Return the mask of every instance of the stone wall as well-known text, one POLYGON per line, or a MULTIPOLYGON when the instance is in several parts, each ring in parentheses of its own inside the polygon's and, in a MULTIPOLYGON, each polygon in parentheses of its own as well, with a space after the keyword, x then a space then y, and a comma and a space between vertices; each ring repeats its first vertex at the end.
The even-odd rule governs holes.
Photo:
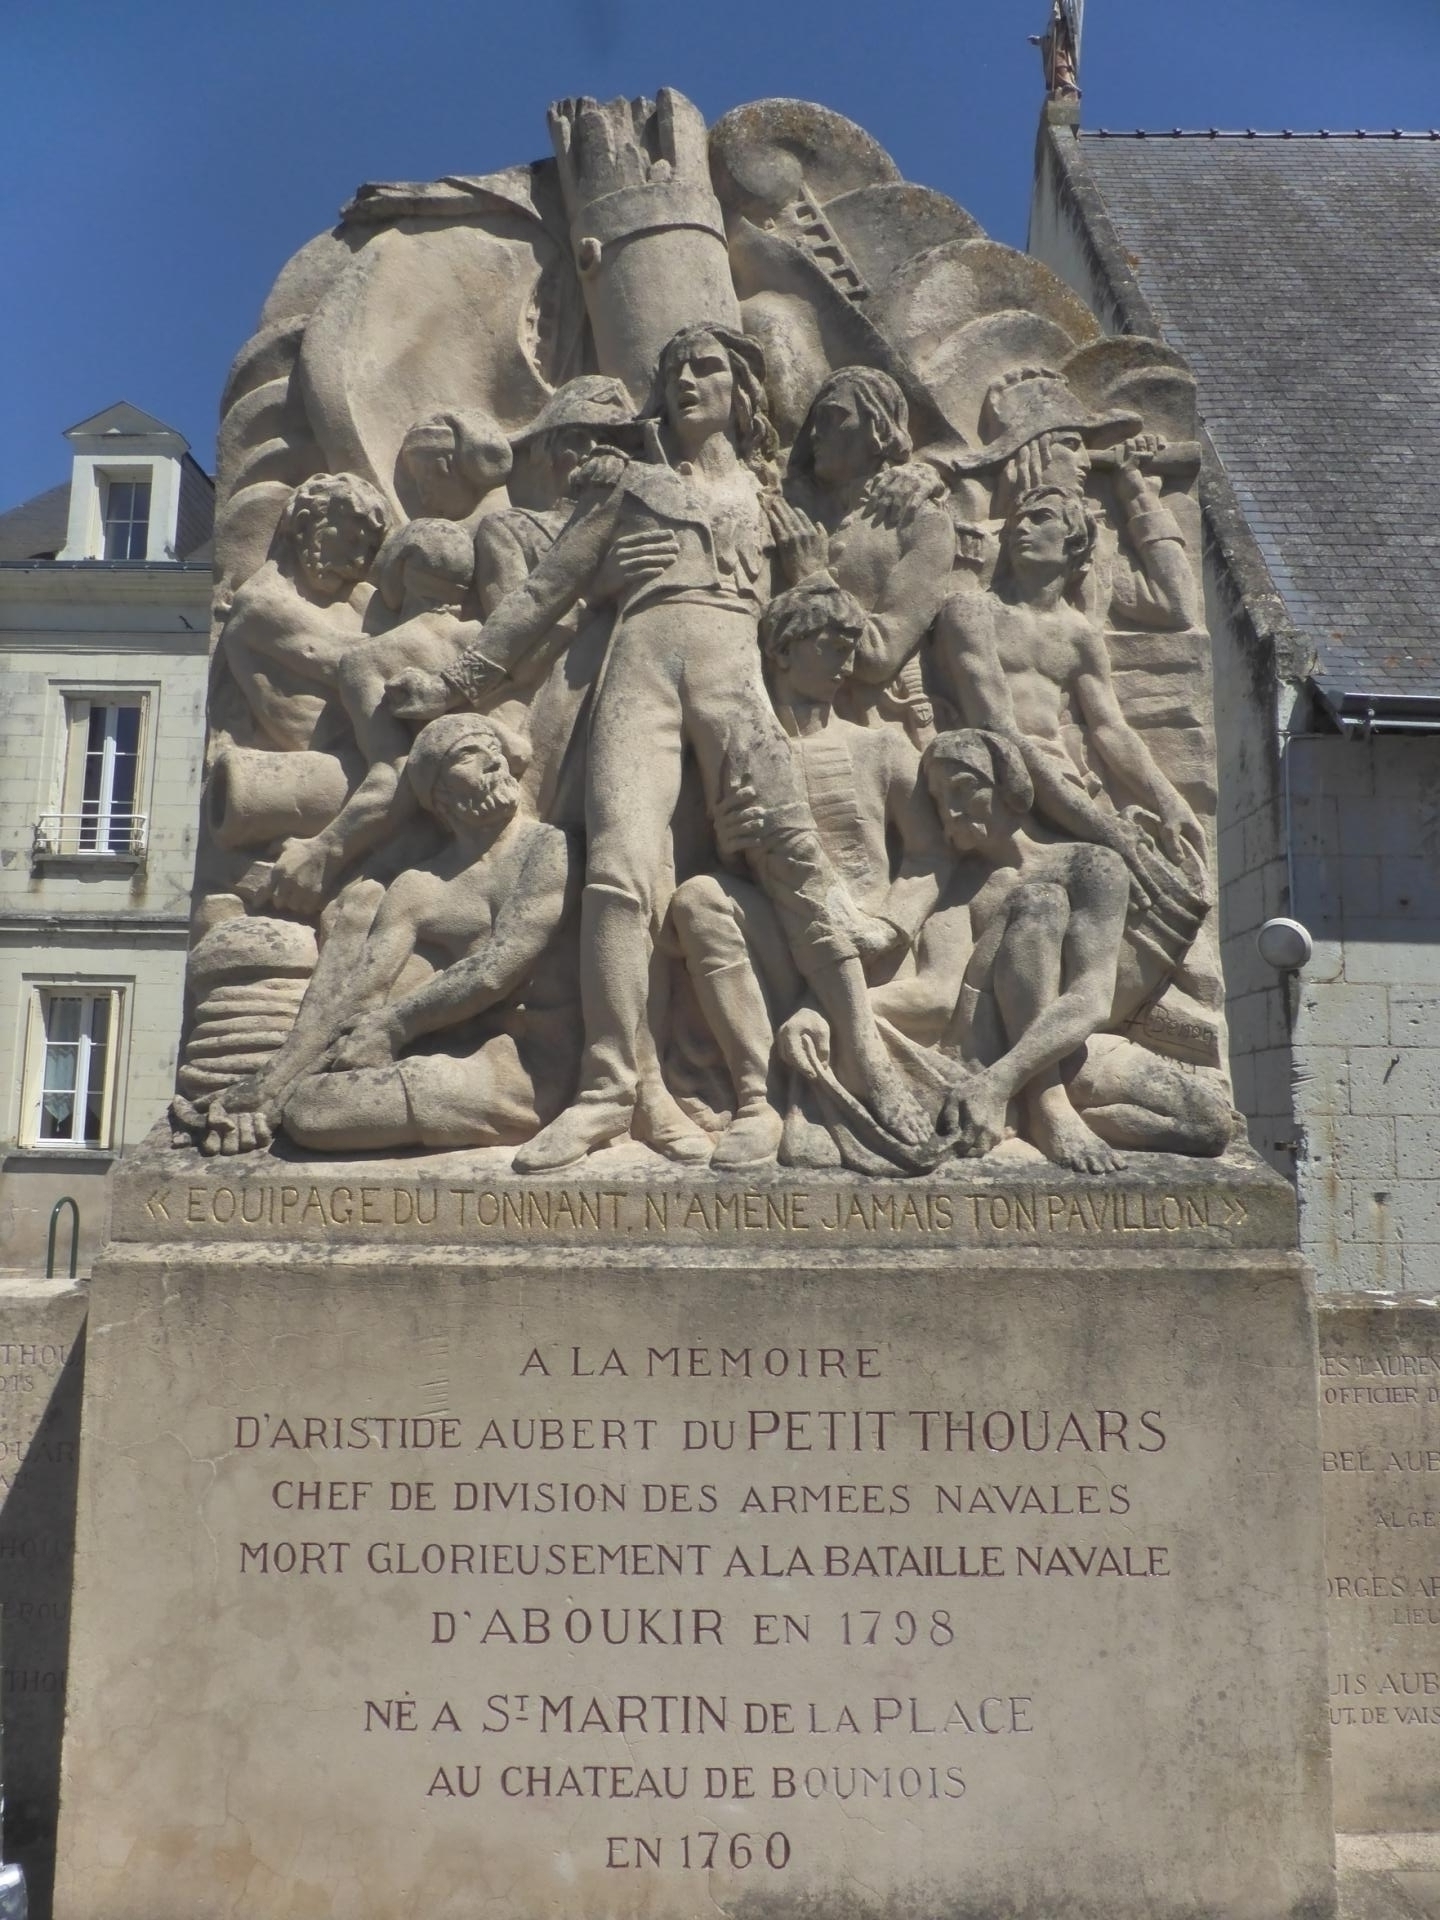
POLYGON ((1303 1242, 1324 1290, 1434 1291, 1440 1281, 1440 993, 1439 743, 1427 738, 1380 736, 1366 741, 1329 736, 1296 738, 1289 750, 1296 914, 1315 936, 1315 956, 1300 978, 1294 1037, 1299 1187, 1303 1242))
POLYGON ((1214 647, 1218 786, 1219 911, 1231 1069, 1237 1105, 1246 1118, 1250 1142, 1282 1175, 1293 1175, 1295 1138, 1289 1048, 1291 1015, 1287 980, 1261 957, 1254 936, 1267 919, 1290 912, 1281 772, 1274 725, 1275 698, 1243 619, 1236 610, 1212 541, 1207 540, 1205 570, 1207 617, 1214 647))

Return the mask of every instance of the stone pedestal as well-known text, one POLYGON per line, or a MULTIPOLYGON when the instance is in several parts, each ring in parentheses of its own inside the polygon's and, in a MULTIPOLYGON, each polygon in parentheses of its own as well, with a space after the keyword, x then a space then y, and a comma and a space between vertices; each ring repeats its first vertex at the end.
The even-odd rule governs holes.
POLYGON ((1028 1165, 887 1187, 833 1178, 698 1183, 599 1159, 571 1184, 514 1181, 472 1155, 405 1169, 224 1169, 142 1160, 116 1197, 123 1231, 94 1280, 57 1911, 63 1920, 298 1920, 301 1915, 686 1920, 701 1906, 757 1916, 845 1913, 1318 1916, 1333 1903, 1312 1314, 1284 1188, 1254 1167, 1146 1167, 1104 1185, 1028 1165))
MULTIPOLYGON (((81 1404, 82 1348, 88 1289, 70 1282, 0 1281, 0 1652, 3 1656, 0 1725, 3 1736, 4 1826, 0 1858, 24 1868, 35 1914, 47 1913, 53 1868, 64 1703, 81 1404)), ((0 1915, 14 1898, 0 1882, 0 1915)))
POLYGON ((1403 1834, 1440 1829, 1440 1310, 1427 1301, 1384 1295, 1326 1303, 1319 1315, 1321 1430, 1331 1657, 1330 1701, 1337 1827, 1342 1831, 1403 1834))

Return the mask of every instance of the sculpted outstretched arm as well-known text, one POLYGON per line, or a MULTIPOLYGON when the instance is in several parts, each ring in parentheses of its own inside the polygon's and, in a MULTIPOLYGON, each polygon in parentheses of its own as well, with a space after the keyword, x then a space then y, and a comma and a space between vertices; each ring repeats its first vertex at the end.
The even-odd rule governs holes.
POLYGON ((1177 519, 1163 503, 1158 480, 1142 472, 1137 460, 1120 467, 1115 488, 1126 523, 1126 531, 1139 563, 1119 554, 1111 574, 1111 616, 1137 625, 1164 630, 1180 630, 1200 624, 1202 618, 1196 582, 1177 519))
POLYGON ((249 654, 284 665, 300 675, 328 687, 333 686, 341 663, 358 638, 359 624, 327 618, 327 610, 314 607, 274 571, 239 590, 223 630, 223 642, 233 661, 249 654))
POLYGON ((1147 746, 1125 717, 1114 688, 1104 636, 1094 632, 1082 651, 1081 669, 1075 683, 1076 696, 1087 725, 1089 739, 1098 756, 1161 820, 1164 850, 1177 861, 1183 857, 1179 839, 1188 840, 1203 858, 1205 847, 1204 833, 1192 810, 1155 761, 1147 746))
POLYGON ((585 593, 604 560, 619 517, 622 495, 618 488, 579 509, 534 570, 499 601, 474 640, 442 677, 458 692, 473 697, 500 678, 512 677, 526 656, 585 593))

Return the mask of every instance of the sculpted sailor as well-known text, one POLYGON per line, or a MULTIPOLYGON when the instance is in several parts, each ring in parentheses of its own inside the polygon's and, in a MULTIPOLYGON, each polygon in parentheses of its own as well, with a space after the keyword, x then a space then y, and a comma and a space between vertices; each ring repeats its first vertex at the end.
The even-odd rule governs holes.
POLYGON ((564 1166, 628 1132, 636 1100, 654 926, 666 905, 669 830, 677 807, 685 748, 695 753, 711 813, 723 795, 757 794, 767 806, 768 840, 750 859, 784 926, 791 951, 830 1021, 837 1077, 902 1136, 922 1140, 929 1129, 894 1069, 874 1025, 854 936, 828 909, 836 883, 800 791, 789 746, 765 689, 755 633, 772 585, 772 561, 789 577, 811 564, 814 529, 779 497, 771 461, 777 443, 765 409, 762 353, 753 342, 718 325, 683 328, 662 349, 649 416, 652 459, 643 463, 601 454, 574 518, 527 580, 496 607, 477 642, 439 678, 405 675, 393 691, 400 707, 413 715, 493 694, 579 597, 613 596, 619 610, 591 720, 586 794, 588 854, 581 937, 586 1046, 578 1100, 515 1156, 523 1172, 564 1166))

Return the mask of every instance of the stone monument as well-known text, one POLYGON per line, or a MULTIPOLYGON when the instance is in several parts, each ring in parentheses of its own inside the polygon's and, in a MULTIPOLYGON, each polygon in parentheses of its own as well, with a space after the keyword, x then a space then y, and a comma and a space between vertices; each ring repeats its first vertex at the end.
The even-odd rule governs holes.
POLYGON ((946 197, 907 183, 871 137, 823 107, 769 99, 705 122, 679 94, 551 108, 552 159, 487 176, 369 186, 283 270, 224 395, 210 744, 183 1057, 170 1123, 124 1173, 91 1313, 57 1903, 64 1920, 442 1916, 894 1915, 1324 1916, 1333 1906, 1312 1314, 1287 1190, 1235 1137, 1214 926, 1214 745, 1199 578, 1193 381, 1159 343, 1112 338, 1049 270, 991 241, 946 197))

